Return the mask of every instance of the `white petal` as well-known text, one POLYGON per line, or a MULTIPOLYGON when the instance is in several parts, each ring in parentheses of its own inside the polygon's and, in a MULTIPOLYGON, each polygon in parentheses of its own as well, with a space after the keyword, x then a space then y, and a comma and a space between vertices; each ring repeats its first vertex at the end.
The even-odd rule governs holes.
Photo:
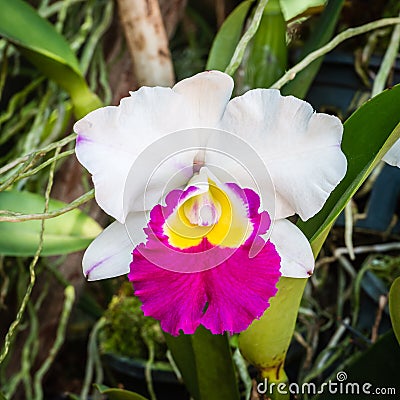
POLYGON ((207 71, 198 74, 190 78, 178 82, 173 88, 174 91, 184 96, 190 115, 185 116, 191 119, 193 123, 198 124, 193 127, 214 127, 221 118, 223 114, 231 96, 233 88, 233 79, 228 75, 219 71, 207 71))
MULTIPOLYGON (((151 144, 169 133, 185 129, 201 127, 213 127, 221 118, 232 91, 232 80, 228 75, 215 71, 202 73, 178 83, 174 88, 144 87, 132 93, 130 97, 122 99, 119 107, 106 107, 93 111, 75 124, 74 129, 78 135, 76 153, 79 160, 93 176, 97 203, 108 213, 123 224, 129 211, 135 211, 133 204, 131 209, 124 207, 124 199, 134 199, 142 195, 145 188, 141 185, 126 185, 129 173, 139 155, 151 144), (124 194, 125 188, 129 193, 124 194)), ((147 190, 156 194, 151 197, 154 206, 160 197, 159 193, 167 178, 176 172, 162 169, 147 190)), ((174 162, 184 169, 192 166, 195 152, 186 152, 177 156, 174 162)), ((186 183, 188 178, 186 173, 175 178, 177 186, 186 183)), ((157 160, 156 153, 151 161, 157 164, 164 160, 157 160)), ((145 181, 150 177, 144 177, 145 181)))
POLYGON ((270 240, 275 246, 281 258, 281 268, 280 270, 283 276, 295 278, 307 278, 313 273, 314 267, 314 259, 310 244, 305 236, 297 226, 287 220, 277 220, 273 226, 270 238, 270 240))
POLYGON ((305 221, 317 213, 322 207, 329 195, 344 176, 347 168, 347 161, 340 148, 343 128, 339 118, 321 113, 314 113, 312 107, 306 102, 291 96, 284 97, 280 95, 279 91, 272 89, 255 89, 230 101, 228 105, 221 124, 221 128, 236 134, 243 138, 256 149, 266 164, 276 189, 276 218, 283 218, 296 213, 305 221))
POLYGON ((128 215, 127 222, 127 226, 116 221, 110 225, 90 244, 85 253, 82 261, 84 274, 89 281, 98 280, 123 275, 128 273, 130 264, 132 260, 132 251, 136 245, 145 240, 143 229, 146 223, 143 212, 128 215))
POLYGON ((384 161, 390 165, 398 167, 400 167, 400 139, 398 139, 385 155, 382 159, 384 161))

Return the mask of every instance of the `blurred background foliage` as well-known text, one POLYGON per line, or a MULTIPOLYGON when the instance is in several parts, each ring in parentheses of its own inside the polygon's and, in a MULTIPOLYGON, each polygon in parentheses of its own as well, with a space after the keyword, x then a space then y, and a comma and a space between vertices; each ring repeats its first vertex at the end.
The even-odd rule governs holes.
MULTIPOLYGON (((38 0, 29 2, 41 17, 45 18, 66 41, 73 57, 60 61, 56 51, 42 55, 53 62, 49 71, 45 59, 32 57, 30 47, 3 31, 0 47, 0 216, 6 218, 53 212, 73 205, 74 211, 49 219, 44 228, 40 218, 21 222, 0 222, 0 337, 2 343, 24 300, 26 308, 10 344, 9 356, 0 364, 0 390, 7 398, 30 399, 61 399, 69 393, 76 398, 87 398, 92 382, 117 385, 121 382, 113 369, 101 364, 100 353, 111 353, 143 359, 144 394, 161 397, 148 372, 152 362, 172 360, 155 321, 140 318, 137 301, 127 294, 123 278, 87 285, 81 273, 81 251, 109 220, 90 200, 93 196, 89 177, 76 162, 73 149, 72 123, 84 113, 79 100, 85 97, 92 108, 104 104, 118 104, 120 98, 139 87, 118 13, 118 4, 112 0, 38 0), (64 72, 78 82, 73 89, 57 80, 64 72), (64 289, 72 286, 77 296, 71 312, 72 297, 64 289), (125 307, 135 307, 136 311, 130 314, 125 307)), ((332 231, 320 254, 315 273, 308 282, 301 306, 294 338, 285 364, 291 382, 322 382, 347 367, 364 377, 391 386, 400 375, 378 367, 386 362, 371 354, 372 345, 381 341, 379 354, 389 354, 396 360, 393 369, 400 370, 399 349, 392 336, 387 301, 391 285, 400 274, 399 231, 396 227, 399 215, 398 196, 393 198, 387 227, 359 223, 371 212, 370 198, 378 173, 374 173, 359 192, 345 215, 332 231), (375 377, 369 375, 373 364, 375 377)), ((236 95, 254 87, 269 87, 291 66, 326 43, 339 31, 381 18, 399 16, 400 4, 396 1, 329 0, 325 8, 322 1, 270 1, 264 11, 259 29, 247 48, 242 61, 235 73, 236 95)), ((182 79, 208 68, 226 69, 236 46, 254 14, 255 2, 227 0, 211 1, 160 1, 176 80, 182 79)), ((308 99, 317 110, 333 112, 344 119, 370 97, 377 73, 390 42, 393 28, 385 27, 346 41, 325 58, 321 58, 283 87, 281 92, 308 99)), ((250 393, 255 373, 237 353, 235 336, 231 341, 243 398, 250 393)), ((398 55, 382 88, 400 82, 400 61, 398 55)), ((21 35, 29 38, 26 26, 20 25, 21 35)), ((12 17, 4 12, 0 20, 12 17)), ((172 361, 169 369, 178 373, 172 361)), ((179 398, 188 398, 184 391, 179 398)))

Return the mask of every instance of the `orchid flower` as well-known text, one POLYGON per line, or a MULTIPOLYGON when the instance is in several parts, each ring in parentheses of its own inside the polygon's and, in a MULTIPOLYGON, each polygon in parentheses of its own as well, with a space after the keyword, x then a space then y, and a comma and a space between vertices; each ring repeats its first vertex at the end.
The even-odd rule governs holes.
POLYGON ((275 89, 256 89, 230 100, 234 82, 229 75, 216 71, 206 71, 177 83, 173 88, 143 87, 122 100, 119 106, 106 107, 93 111, 74 125, 77 134, 76 151, 78 159, 92 174, 97 202, 102 209, 116 220, 91 243, 83 258, 83 271, 89 281, 127 274, 133 285, 135 294, 141 301, 144 314, 159 319, 163 330, 173 335, 194 333, 200 323, 214 334, 241 332, 264 313, 277 290, 276 285, 280 277, 306 278, 313 273, 314 260, 310 245, 303 233, 287 218, 296 214, 303 220, 309 219, 319 211, 332 191, 345 175, 347 162, 340 148, 343 128, 339 118, 321 113, 315 113, 308 103, 291 96, 284 97, 275 89))

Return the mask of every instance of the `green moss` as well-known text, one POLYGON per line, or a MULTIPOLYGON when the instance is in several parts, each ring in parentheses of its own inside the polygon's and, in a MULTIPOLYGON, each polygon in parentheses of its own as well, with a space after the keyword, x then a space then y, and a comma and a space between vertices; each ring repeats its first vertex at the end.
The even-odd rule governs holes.
POLYGON ((148 359, 148 345, 145 343, 152 343, 155 351, 155 360, 160 361, 166 360, 166 352, 167 348, 165 342, 164 337, 158 322, 152 318, 144 316, 140 308, 141 304, 140 300, 132 296, 132 288, 129 283, 128 285, 123 285, 119 294, 113 297, 104 315, 106 323, 99 336, 101 351, 105 353, 112 353, 127 357, 144 359, 148 359))

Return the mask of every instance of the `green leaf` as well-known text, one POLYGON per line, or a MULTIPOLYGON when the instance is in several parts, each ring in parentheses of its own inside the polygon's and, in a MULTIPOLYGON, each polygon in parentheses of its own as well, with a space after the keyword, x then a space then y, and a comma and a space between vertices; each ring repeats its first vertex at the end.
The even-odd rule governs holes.
POLYGON ((5 396, 0 392, 0 400, 7 400, 5 396))
POLYGON ((280 0, 282 11, 284 15, 286 21, 291 20, 307 11, 308 9, 321 6, 327 1, 325 0, 280 0))
MULTIPOLYGON (((305 44, 302 48, 299 60, 303 59, 310 53, 326 44, 331 39, 344 2, 344 0, 329 0, 317 23, 316 27, 305 44)), ((304 98, 309 90, 310 86, 319 70, 324 57, 320 57, 309 65, 303 70, 298 73, 294 79, 280 89, 283 95, 293 95, 299 98, 304 98)))
POLYGON ((312 244, 314 255, 318 253, 333 223, 348 202, 383 156, 400 136, 400 115, 397 107, 400 102, 400 84, 390 88, 367 102, 351 115, 344 124, 344 131, 342 147, 348 162, 347 174, 331 194, 321 211, 307 222, 299 221, 298 226, 305 234, 312 244))
MULTIPOLYGON (((270 86, 283 75, 287 66, 286 25, 280 7, 279 0, 269 0, 263 14, 258 30, 249 44, 246 50, 245 57, 242 64, 245 65, 244 71, 243 82, 238 83, 246 90, 253 88, 266 88, 270 86)), ((241 80, 239 76, 237 80, 241 80)))
MULTIPOLYGON (((98 223, 78 209, 76 209, 54 218, 47 219, 45 223, 44 240, 42 254, 46 256, 52 255, 65 254, 85 249, 89 244, 102 230, 98 223)), ((0 254, 11 256, 33 256, 35 253, 39 244, 39 237, 41 229, 41 221, 37 220, 20 222, 0 222, 0 254)), ((26 214, 30 214, 43 213, 45 202, 44 196, 27 192, 11 191, 0 192, 0 210, 6 210, 26 214)), ((55 200, 50 200, 49 207, 49 211, 55 210, 65 207, 65 203, 55 200)))
POLYGON ((110 388, 106 387, 108 386, 95 384, 94 386, 101 394, 105 394, 109 400, 149 400, 137 393, 126 390, 120 389, 110 388))
MULTIPOLYGON (((238 5, 226 19, 219 30, 214 40, 211 48, 206 66, 206 70, 217 70, 224 71, 228 65, 240 40, 250 8, 254 4, 254 0, 245 0, 238 5)), ((325 0, 280 0, 280 4, 285 22, 313 7, 320 6, 325 3, 325 0)), ((275 28, 269 30, 269 34, 276 37, 280 43, 281 31, 282 27, 278 27, 278 23, 274 21, 275 28)), ((266 8, 270 7, 270 10, 276 8, 274 4, 269 6, 268 3, 266 8)), ((277 53, 279 61, 282 55, 277 53)), ((265 29, 269 29, 265 23, 264 25, 265 29)), ((262 32, 257 36, 262 37, 262 32)))
POLYGON ((214 40, 210 52, 206 67, 207 70, 217 70, 224 71, 228 65, 234 53, 236 46, 240 40, 243 29, 243 27, 251 5, 253 4, 254 0, 245 0, 237 6, 223 23, 214 40))
POLYGON ((70 94, 74 107, 76 117, 80 118, 90 111, 101 106, 101 102, 93 92, 91 92, 80 70, 78 61, 66 40, 54 28, 47 20, 39 16, 37 12, 28 4, 21 0, 0 0, 0 34, 17 46, 21 53, 45 75, 56 82, 70 94))
POLYGON ((180 371, 187 388, 195 400, 218 400, 222 399, 239 400, 239 395, 229 342, 227 335, 214 335, 204 328, 200 326, 193 335, 181 335, 177 337, 165 334, 167 344, 180 371))
POLYGON ((398 277, 393 283, 390 290, 389 295, 389 307, 390 315, 394 332, 400 345, 400 277, 398 277))

